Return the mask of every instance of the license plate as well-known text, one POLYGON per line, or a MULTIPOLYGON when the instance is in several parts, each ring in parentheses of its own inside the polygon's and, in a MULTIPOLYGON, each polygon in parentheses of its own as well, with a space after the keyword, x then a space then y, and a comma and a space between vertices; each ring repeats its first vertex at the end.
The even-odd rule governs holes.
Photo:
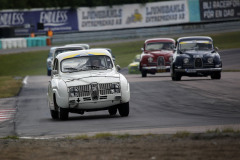
POLYGON ((166 66, 157 66, 157 69, 160 70, 166 69, 166 66))
POLYGON ((196 70, 192 69, 186 69, 184 70, 188 73, 196 73, 196 70))

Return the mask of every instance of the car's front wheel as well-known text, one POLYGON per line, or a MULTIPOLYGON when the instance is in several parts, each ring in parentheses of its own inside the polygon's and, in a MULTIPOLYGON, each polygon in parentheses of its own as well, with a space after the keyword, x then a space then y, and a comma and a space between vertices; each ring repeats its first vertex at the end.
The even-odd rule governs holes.
POLYGON ((54 110, 50 110, 51 115, 52 119, 58 119, 58 112, 54 110))
POLYGON ((147 77, 147 71, 143 70, 141 70, 142 77, 147 77))
POLYGON ((69 113, 67 109, 59 107, 58 110, 58 116, 60 120, 67 120, 68 119, 69 113))
POLYGON ((117 107, 112 107, 108 109, 109 114, 112 116, 116 115, 117 111, 117 107))
POLYGON ((120 104, 118 108, 119 114, 123 117, 125 117, 129 115, 129 102, 121 104, 120 104))
POLYGON ((182 76, 181 75, 181 74, 174 71, 174 69, 172 69, 171 72, 171 77, 173 81, 180 81, 182 76))
POLYGON ((221 72, 213 72, 215 73, 211 74, 211 79, 221 79, 221 72))

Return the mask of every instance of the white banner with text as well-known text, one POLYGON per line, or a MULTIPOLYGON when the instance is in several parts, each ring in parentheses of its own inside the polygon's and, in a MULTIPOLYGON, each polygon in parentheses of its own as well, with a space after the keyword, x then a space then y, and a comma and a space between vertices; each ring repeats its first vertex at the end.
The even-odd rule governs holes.
POLYGON ((188 5, 187 0, 179 0, 177 1, 159 2, 142 4, 118 5, 110 7, 106 6, 89 8, 87 7, 82 7, 77 9, 78 23, 79 31, 92 31, 105 30, 118 29, 131 28, 146 27, 168 25, 185 23, 189 22, 189 16, 188 5))

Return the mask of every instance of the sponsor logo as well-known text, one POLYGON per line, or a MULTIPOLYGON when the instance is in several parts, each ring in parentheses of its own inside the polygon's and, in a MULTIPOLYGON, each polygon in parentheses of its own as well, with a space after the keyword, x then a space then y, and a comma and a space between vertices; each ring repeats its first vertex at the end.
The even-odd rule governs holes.
POLYGON ((22 12, 13 12, 11 13, 0 13, 0 26, 4 27, 5 26, 20 25, 24 24, 24 13, 22 12))
POLYGON ((42 23, 44 23, 45 26, 62 26, 67 24, 68 19, 67 12, 69 11, 44 11, 40 13, 40 18, 39 22, 42 23))
POLYGON ((127 24, 135 23, 140 22, 142 22, 143 16, 142 18, 142 14, 139 13, 138 9, 136 9, 134 14, 133 14, 127 18, 126 23, 127 24))

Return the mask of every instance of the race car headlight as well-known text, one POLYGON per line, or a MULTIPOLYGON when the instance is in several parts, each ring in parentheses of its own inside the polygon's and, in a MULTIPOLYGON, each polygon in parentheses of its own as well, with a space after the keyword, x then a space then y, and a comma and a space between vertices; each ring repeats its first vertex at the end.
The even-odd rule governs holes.
POLYGON ((172 62, 173 58, 174 57, 169 57, 169 62, 172 62))
POLYGON ((211 57, 207 59, 208 63, 213 63, 213 58, 211 57))
POLYGON ((79 97, 79 91, 78 87, 70 87, 68 88, 69 92, 69 97, 79 97))
POLYGON ((111 88, 111 93, 120 93, 120 83, 112 83, 111 88))
POLYGON ((153 62, 153 58, 151 57, 149 57, 148 60, 149 63, 153 62))
POLYGON ((190 63, 189 62, 189 58, 184 58, 183 60, 184 64, 190 63))

